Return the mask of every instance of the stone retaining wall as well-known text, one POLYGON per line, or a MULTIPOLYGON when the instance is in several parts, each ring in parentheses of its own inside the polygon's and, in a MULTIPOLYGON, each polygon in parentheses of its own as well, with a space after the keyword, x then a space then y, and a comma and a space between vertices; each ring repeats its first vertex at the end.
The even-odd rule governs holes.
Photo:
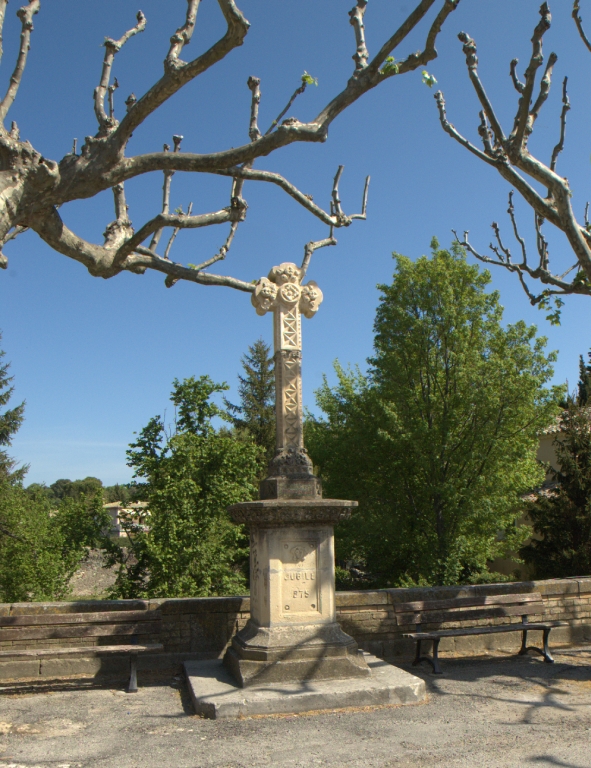
MULTIPOLYGON (((541 592, 546 606, 542 619, 568 622, 568 626, 554 629, 551 636, 551 647, 591 642, 591 576, 558 580, 520 582, 458 587, 392 589, 373 591, 341 592, 336 594, 337 614, 343 629, 355 637, 361 647, 384 659, 412 655, 412 642, 401 638, 404 632, 412 631, 413 627, 399 624, 392 605, 403 602, 527 592, 541 592)), ((158 639, 165 647, 158 666, 167 660, 174 665, 186 658, 214 658, 222 655, 233 634, 245 624, 249 616, 250 602, 248 597, 173 599, 0 604, 0 616, 37 613, 88 612, 146 608, 153 610, 159 608, 162 615, 162 632, 158 639)), ((490 650, 516 650, 521 642, 519 632, 443 639, 440 647, 442 652, 481 653, 490 650)), ((0 642, 0 651, 67 645, 113 644, 127 642, 126 638, 109 637, 74 640, 49 640, 0 642)), ((459 622, 445 626, 470 626, 506 623, 509 619, 459 622)), ((141 657, 144 668, 155 664, 155 658, 141 657)), ((0 677, 7 677, 1 669, 4 662, 0 662, 0 677)), ((517 623, 521 617, 513 617, 517 623)))

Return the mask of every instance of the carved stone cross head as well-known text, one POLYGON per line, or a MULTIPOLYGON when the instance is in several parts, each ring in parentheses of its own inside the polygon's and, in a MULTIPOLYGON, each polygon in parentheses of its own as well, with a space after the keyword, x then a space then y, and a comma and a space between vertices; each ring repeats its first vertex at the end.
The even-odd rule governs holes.
POLYGON ((260 278, 251 299, 253 305, 259 315, 263 315, 270 311, 281 309, 291 312, 304 314, 305 317, 310 318, 316 313, 323 299, 323 295, 315 280, 301 286, 302 270, 293 263, 286 262, 272 268, 267 278, 260 278))

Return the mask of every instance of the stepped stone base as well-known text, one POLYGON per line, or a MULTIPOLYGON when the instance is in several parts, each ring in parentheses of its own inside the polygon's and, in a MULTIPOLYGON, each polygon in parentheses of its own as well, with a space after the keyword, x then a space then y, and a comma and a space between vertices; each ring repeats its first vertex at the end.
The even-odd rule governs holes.
POLYGON ((354 639, 342 631, 337 623, 303 626, 258 627, 255 622, 249 621, 246 627, 232 639, 232 644, 224 658, 224 663, 241 687, 271 683, 367 677, 371 674, 363 655, 354 639))
POLYGON ((270 683, 240 688, 221 660, 189 661, 184 664, 189 690, 196 714, 212 719, 228 719, 260 715, 291 714, 356 707, 413 704, 425 700, 426 693, 424 681, 369 654, 363 654, 364 660, 370 670, 370 676, 340 680, 314 680, 297 683, 270 683))

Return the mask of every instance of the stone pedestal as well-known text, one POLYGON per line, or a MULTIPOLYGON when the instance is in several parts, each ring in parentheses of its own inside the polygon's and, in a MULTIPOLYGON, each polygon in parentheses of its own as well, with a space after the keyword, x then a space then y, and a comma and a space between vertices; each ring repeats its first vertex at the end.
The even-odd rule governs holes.
POLYGON ((334 586, 334 525, 349 516, 356 502, 316 498, 312 499, 270 499, 233 505, 229 510, 234 522, 248 524, 251 532, 251 617, 245 628, 234 637, 223 662, 241 687, 269 683, 366 677, 371 673, 354 639, 345 633, 336 622, 334 586))

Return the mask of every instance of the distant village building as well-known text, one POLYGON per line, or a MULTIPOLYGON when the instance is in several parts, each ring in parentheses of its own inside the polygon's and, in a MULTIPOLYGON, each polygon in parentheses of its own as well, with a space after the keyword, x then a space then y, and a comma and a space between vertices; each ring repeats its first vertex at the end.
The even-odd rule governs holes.
POLYGON ((124 505, 119 501, 105 504, 102 506, 109 514, 111 518, 111 522, 110 535, 114 537, 123 537, 138 530, 146 531, 150 529, 148 523, 150 513, 147 502, 135 502, 124 505))

